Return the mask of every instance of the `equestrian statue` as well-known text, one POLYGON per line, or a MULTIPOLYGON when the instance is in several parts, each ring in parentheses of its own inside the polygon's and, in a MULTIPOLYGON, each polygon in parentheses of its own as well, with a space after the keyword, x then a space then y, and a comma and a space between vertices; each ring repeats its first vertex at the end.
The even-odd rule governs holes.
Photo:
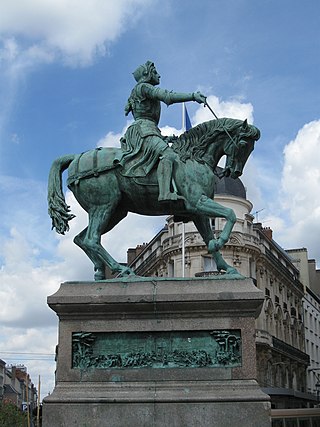
POLYGON ((125 115, 132 113, 134 120, 121 139, 121 148, 106 147, 98 148, 79 154, 66 155, 55 160, 52 165, 49 176, 48 195, 49 214, 52 220, 52 226, 58 233, 63 234, 69 230, 68 222, 74 217, 66 203, 62 188, 62 172, 68 169, 67 185, 89 217, 88 226, 74 238, 74 243, 82 249, 94 264, 94 280, 105 280, 105 265, 120 277, 135 275, 134 271, 128 266, 121 265, 111 256, 101 244, 101 236, 111 230, 130 212, 151 216, 158 215, 173 215, 176 221, 193 221, 215 262, 219 271, 223 271, 227 274, 236 274, 237 270, 226 263, 219 251, 228 240, 236 219, 233 209, 224 207, 213 200, 216 168, 220 159, 226 155, 225 165, 220 176, 229 176, 235 179, 239 177, 256 141, 260 138, 260 130, 244 121, 230 118, 214 119, 195 126, 178 137, 174 136, 168 137, 162 136, 158 126, 161 112, 161 103, 170 104, 191 101, 207 106, 206 97, 199 92, 189 93, 177 93, 159 88, 160 78, 153 62, 148 61, 136 69, 133 74, 136 82, 125 107, 125 115), (221 234, 215 239, 209 219, 216 217, 225 218, 226 222, 221 234))

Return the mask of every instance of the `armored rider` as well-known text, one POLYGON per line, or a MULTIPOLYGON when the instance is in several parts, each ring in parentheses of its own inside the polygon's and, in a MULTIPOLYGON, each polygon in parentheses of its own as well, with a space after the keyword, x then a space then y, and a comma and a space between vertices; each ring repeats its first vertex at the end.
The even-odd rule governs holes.
POLYGON ((174 200, 178 200, 178 195, 170 190, 174 163, 178 158, 167 142, 170 138, 162 136, 158 127, 161 111, 161 101, 168 105, 175 103, 190 101, 195 101, 199 103, 205 103, 206 97, 199 92, 189 93, 180 93, 164 90, 156 87, 160 82, 160 77, 152 61, 147 61, 145 64, 141 65, 134 71, 133 75, 137 83, 133 89, 125 107, 125 114, 127 115, 131 112, 135 120, 133 124, 128 128, 122 142, 122 146, 124 153, 120 163, 127 166, 123 173, 126 176, 146 176, 157 163, 160 158, 157 170, 157 174, 159 186, 159 201, 174 200))

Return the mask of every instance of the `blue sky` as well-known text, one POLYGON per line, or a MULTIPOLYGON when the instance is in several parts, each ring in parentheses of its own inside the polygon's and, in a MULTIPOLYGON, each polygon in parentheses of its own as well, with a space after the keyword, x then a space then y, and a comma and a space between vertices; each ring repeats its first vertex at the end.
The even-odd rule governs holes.
MULTIPOLYGON (((260 128, 262 134, 243 176, 248 198, 254 205, 253 212, 263 209, 258 219, 273 229, 275 240, 285 248, 306 247, 310 257, 320 261, 320 115, 319 111, 320 39, 319 21, 320 5, 317 0, 198 0, 57 0, 53 2, 46 0, 0 0, 1 11, 0 22, 0 186, 1 208, 0 235, 0 298, 0 358, 13 363, 26 363, 35 382, 39 373, 43 376, 43 395, 53 389, 54 362, 52 356, 17 355, 30 352, 52 354, 57 340, 56 319, 46 304, 46 296, 55 292, 62 281, 92 279, 92 269, 84 254, 72 243, 73 236, 86 225, 86 217, 68 191, 66 197, 77 217, 72 221, 70 233, 63 238, 52 232, 46 204, 46 191, 48 171, 54 159, 64 154, 81 152, 100 145, 116 145, 129 120, 124 115, 124 106, 134 83, 132 73, 137 66, 147 60, 154 60, 161 77, 161 88, 186 92, 200 90, 206 95, 211 106, 220 117, 247 118, 260 128)), ((150 240, 163 224, 165 219, 129 216, 104 242, 118 260, 123 261, 128 247, 150 240)), ((161 127, 164 133, 179 132, 181 127, 181 109, 178 104, 162 110, 161 127)), ((188 110, 193 124, 212 118, 208 110, 197 104, 189 103, 188 110)))

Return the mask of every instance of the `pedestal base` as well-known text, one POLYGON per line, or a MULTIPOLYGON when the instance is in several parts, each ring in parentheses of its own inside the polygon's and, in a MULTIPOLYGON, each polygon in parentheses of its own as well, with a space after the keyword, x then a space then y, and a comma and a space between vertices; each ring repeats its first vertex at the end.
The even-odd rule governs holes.
POLYGON ((48 304, 59 316, 59 348, 57 366, 56 386, 52 394, 44 399, 43 414, 43 427, 96 427, 100 426, 125 427, 172 427, 224 427, 238 425, 242 427, 270 427, 270 411, 269 396, 263 393, 256 382, 255 339, 255 318, 259 315, 263 301, 263 295, 253 284, 251 280, 214 280, 206 278, 193 279, 146 279, 130 281, 86 282, 63 282, 58 292, 48 298, 48 304))

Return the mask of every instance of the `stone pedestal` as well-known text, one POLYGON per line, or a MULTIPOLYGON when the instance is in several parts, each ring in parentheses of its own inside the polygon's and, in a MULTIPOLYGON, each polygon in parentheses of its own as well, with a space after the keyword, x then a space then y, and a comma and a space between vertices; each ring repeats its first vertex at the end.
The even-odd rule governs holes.
POLYGON ((48 298, 48 304, 59 316, 59 341, 55 390, 44 400, 43 413, 43 427, 96 427, 100 426, 121 427, 207 427, 224 427, 238 425, 242 427, 270 427, 270 410, 269 397, 260 390, 256 379, 255 319, 259 315, 263 302, 263 295, 250 280, 178 279, 162 279, 140 278, 132 280, 116 280, 101 282, 67 282, 62 284, 58 292, 48 298))

